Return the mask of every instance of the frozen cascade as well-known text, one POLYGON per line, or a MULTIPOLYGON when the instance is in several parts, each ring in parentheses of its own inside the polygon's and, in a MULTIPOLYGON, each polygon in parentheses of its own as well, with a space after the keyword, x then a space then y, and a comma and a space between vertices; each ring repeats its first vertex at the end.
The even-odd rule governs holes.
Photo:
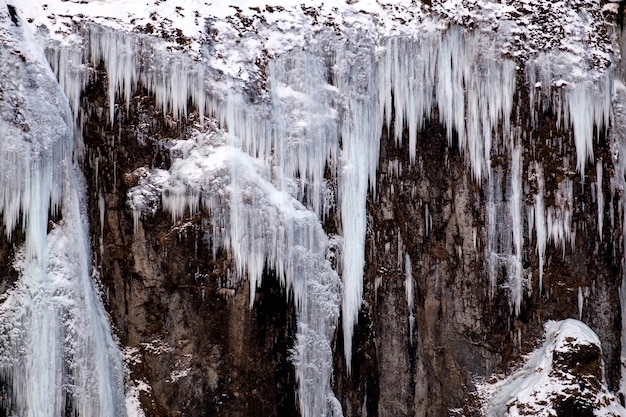
POLYGON ((196 211, 200 204, 211 214, 211 230, 209 236, 214 245, 221 245, 232 252, 238 279, 248 276, 251 288, 251 304, 254 300, 254 289, 259 285, 266 266, 276 271, 284 287, 293 293, 297 314, 297 340, 293 351, 301 416, 336 415, 338 403, 330 387, 332 371, 332 341, 339 314, 341 282, 327 259, 330 241, 322 229, 316 214, 308 210, 288 193, 298 186, 288 179, 277 180, 287 191, 276 188, 271 181, 269 170, 260 161, 225 143, 228 139, 221 133, 197 134, 192 140, 179 142, 172 150, 175 158, 170 171, 151 170, 129 194, 129 204, 144 211, 146 190, 162 194, 164 209, 179 214, 192 207, 196 211))
MULTIPOLYGON (((152 37, 89 24, 82 35, 88 40, 83 59, 96 64, 102 59, 109 77, 110 119, 114 120, 115 96, 120 93, 127 107, 132 89, 139 83, 155 94, 157 105, 179 117, 186 115, 188 98, 207 114, 215 116, 229 131, 232 144, 284 171, 285 176, 300 174, 301 196, 308 200, 317 214, 325 212, 323 176, 325 165, 337 166, 340 212, 344 245, 342 253, 344 347, 346 358, 350 364, 353 327, 362 301, 362 281, 365 247, 365 202, 369 186, 374 183, 378 161, 379 136, 385 120, 390 126, 391 114, 395 114, 394 125, 408 124, 410 152, 414 159, 418 131, 436 104, 451 141, 453 132, 457 132, 461 148, 468 158, 475 178, 480 181, 486 170, 491 150, 492 137, 500 121, 502 130, 497 136, 508 136, 515 83, 515 63, 499 57, 495 48, 483 48, 484 43, 496 40, 480 32, 468 32, 455 26, 445 31, 436 30, 434 25, 425 25, 421 37, 416 39, 394 36, 382 41, 385 48, 379 53, 375 39, 362 32, 358 42, 337 39, 325 32, 334 41, 328 45, 335 49, 335 64, 324 61, 324 48, 314 46, 305 53, 289 53, 271 61, 269 79, 273 109, 262 103, 254 107, 239 92, 242 88, 238 81, 226 80, 201 61, 190 59, 185 53, 168 51, 166 45, 152 37), (324 84, 322 63, 332 68, 334 87, 324 84), (465 107, 474 117, 463 117, 465 107), (340 152, 338 146, 339 136, 342 143, 340 152)), ((74 69, 70 74, 58 74, 61 79, 68 80, 74 73, 77 86, 85 83, 85 72, 74 69)), ((59 70, 71 71, 67 66, 58 66, 59 70)), ((72 86, 67 94, 81 90, 72 86)))
POLYGON ((66 99, 35 40, 24 25, 10 25, 6 3, 2 0, 0 4, 0 41, 4 44, 0 51, 1 62, 11 63, 0 68, 0 90, 11 100, 0 100, 1 114, 17 116, 0 118, 0 159, 4 174, 0 178, 0 208, 8 237, 19 223, 25 233, 25 243, 17 250, 14 265, 20 276, 15 285, 4 294, 0 308, 0 373, 3 381, 9 385, 10 398, 4 404, 10 412, 21 416, 44 417, 59 417, 69 409, 81 416, 125 416, 121 355, 112 337, 108 318, 91 279, 90 268, 91 257, 82 197, 85 191, 80 172, 73 162, 74 136, 72 115, 66 99), (62 219, 48 232, 50 211, 61 213, 62 219))
MULTIPOLYGON (((322 47, 312 48, 306 53, 289 52, 271 61, 269 75, 271 108, 264 103, 265 97, 257 107, 244 99, 239 82, 224 80, 214 82, 214 71, 201 61, 191 59, 182 52, 171 52, 155 38, 90 24, 83 35, 88 39, 84 60, 96 63, 102 60, 109 76, 110 118, 114 120, 115 96, 121 94, 127 107, 132 90, 139 82, 154 93, 159 107, 179 117, 186 115, 188 98, 206 113, 215 116, 230 132, 231 143, 282 171, 285 177, 301 176, 299 198, 310 203, 315 213, 322 216, 328 208, 324 205, 326 189, 323 176, 327 164, 338 169, 340 213, 344 243, 342 261, 345 355, 350 363, 352 330, 362 300, 362 276, 364 264, 365 204, 369 184, 373 184, 378 160, 378 138, 384 122, 391 126, 391 115, 395 114, 394 125, 408 125, 411 158, 415 158, 416 134, 437 104, 441 122, 447 127, 450 142, 455 131, 477 182, 489 171, 493 138, 509 138, 516 73, 514 61, 502 59, 495 48, 484 48, 484 43, 494 43, 496 39, 479 31, 469 32, 455 26, 443 32, 428 24, 418 39, 394 36, 382 41, 384 47, 380 53, 373 38, 359 35, 360 42, 335 40, 328 44, 335 49, 335 64, 328 63, 322 47), (324 67, 332 68, 333 87, 325 83, 327 72, 324 67), (463 117, 466 109, 472 117, 463 117)), ((69 80, 74 73, 77 86, 85 83, 85 73, 58 65, 60 79, 69 80)), ((584 104, 585 94, 571 94, 577 101, 568 108, 584 104)), ((80 90, 67 81, 69 95, 80 90)), ((549 80, 553 73, 541 74, 542 79, 549 80)), ((596 114, 606 117, 603 106, 596 114)), ((511 244, 521 241, 517 233, 511 244)))
MULTIPOLYGON (((518 72, 514 61, 502 57, 499 45, 508 33, 471 31, 452 25, 443 29, 432 20, 411 34, 375 35, 375 28, 347 28, 344 36, 324 28, 304 47, 278 53, 269 61, 268 90, 261 90, 253 103, 245 91, 245 81, 219 72, 208 49, 193 57, 152 36, 87 23, 80 31, 86 41, 82 60, 95 65, 102 61, 107 72, 110 119, 115 121, 115 99, 119 96, 128 108, 133 88, 140 84, 151 92, 162 110, 180 118, 187 115, 189 101, 198 109, 200 115, 214 116, 225 131, 230 150, 237 149, 257 160, 259 172, 274 189, 299 201, 319 219, 328 213, 331 189, 327 182, 337 181, 339 209, 343 246, 338 252, 344 287, 342 303, 345 357, 350 368, 353 330, 362 302, 366 223, 365 201, 375 182, 380 134, 385 124, 395 132, 399 143, 403 126, 408 128, 410 160, 415 161, 418 133, 436 108, 441 123, 446 127, 449 142, 457 142, 476 182, 487 188, 485 244, 490 294, 495 294, 498 270, 505 266, 513 311, 518 312, 524 287, 522 266, 524 197, 522 153, 515 143, 510 121, 518 72), (493 155, 502 156, 503 166, 492 162, 493 155), (331 178, 324 178, 327 167, 331 178)), ((219 212, 219 202, 232 202, 231 213, 216 216, 224 233, 214 236, 214 243, 232 249, 239 275, 248 274, 252 295, 266 265, 275 268, 288 287, 295 284, 279 254, 283 231, 260 230, 247 214, 236 174, 230 178, 232 186, 219 197, 185 184, 181 168, 179 182, 173 182, 165 172, 151 172, 149 181, 130 198, 137 222, 141 214, 157 205, 163 191, 163 204, 175 219, 204 205, 212 213, 219 212), (260 248, 261 242, 271 242, 270 248, 260 248), (253 237, 236 240, 247 233, 253 237)), ((593 140, 609 123, 612 76, 610 70, 590 81, 571 69, 581 64, 568 52, 553 52, 538 54, 524 69, 530 88, 531 117, 537 119, 536 109, 553 109, 563 130, 572 127, 577 156, 576 167, 583 176, 586 162, 592 157, 593 140)), ((547 241, 564 249, 575 240, 571 222, 573 182, 565 178, 555 192, 555 206, 545 207, 543 182, 534 198, 534 209, 527 211, 536 232, 541 282, 547 241)), ((65 60, 77 61, 77 57, 63 50, 66 46, 49 44, 49 55, 74 109, 87 78, 86 68, 67 65, 65 60)), ((314 398, 304 409, 316 409, 314 398)), ((542 170, 537 162, 536 174, 541 178, 542 170)), ((316 257, 326 250, 315 249, 316 257)), ((307 398, 300 389, 300 399, 307 398)))

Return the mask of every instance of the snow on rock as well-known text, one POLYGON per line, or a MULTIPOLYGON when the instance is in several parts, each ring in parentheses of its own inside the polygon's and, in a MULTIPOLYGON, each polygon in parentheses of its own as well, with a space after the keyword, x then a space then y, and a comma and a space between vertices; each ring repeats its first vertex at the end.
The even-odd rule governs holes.
POLYGON ((483 411, 487 417, 542 416, 626 416, 626 410, 608 390, 605 380, 601 345, 597 335, 586 325, 578 320, 568 319, 561 321, 550 321, 545 326, 545 340, 542 346, 530 355, 525 364, 517 371, 507 378, 492 385, 486 385, 479 388, 486 396, 483 411))
POLYGON ((188 140, 178 141, 172 148, 173 163, 169 171, 151 170, 129 191, 128 202, 134 211, 144 213, 156 202, 146 196, 160 190, 163 208, 177 218, 184 216, 186 212, 195 213, 202 206, 210 215, 210 225, 206 229, 206 237, 215 249, 221 246, 230 250, 233 255, 237 277, 249 279, 251 288, 250 303, 254 303, 256 287, 260 285, 266 267, 276 271, 283 285, 293 293, 297 314, 296 342, 293 352, 301 414, 305 417, 335 414, 338 403, 330 387, 333 366, 332 341, 339 315, 339 303, 342 285, 337 274, 328 261, 330 242, 323 230, 316 214, 293 197, 298 187, 287 178, 271 178, 279 174, 237 148, 226 144, 228 139, 223 132, 197 133, 188 140), (284 187, 279 190, 272 181, 284 187))

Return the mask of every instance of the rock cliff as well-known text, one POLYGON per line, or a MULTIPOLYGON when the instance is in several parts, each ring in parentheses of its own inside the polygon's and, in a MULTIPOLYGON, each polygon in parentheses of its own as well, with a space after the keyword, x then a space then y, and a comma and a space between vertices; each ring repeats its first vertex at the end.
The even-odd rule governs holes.
MULTIPOLYGON (((107 2, 30 0, 20 3, 0 0, 0 39, 13 68, 27 68, 35 54, 18 42, 42 49, 63 91, 66 123, 76 125, 73 141, 61 154, 82 170, 77 187, 88 222, 94 306, 104 305, 110 319, 99 327, 114 335, 119 352, 106 343, 114 365, 120 352, 125 364, 126 410, 111 410, 111 415, 182 416, 346 416, 549 415, 626 415, 619 403, 624 393, 624 253, 626 186, 626 89, 621 79, 622 4, 591 0, 565 2, 375 1, 275 5, 265 1, 226 6, 202 2, 148 1, 133 8, 120 0, 107 2), (513 389, 511 382, 528 375, 549 352, 550 386, 529 377, 544 397, 513 389), (582 380, 575 392, 563 381, 582 380)), ((0 245, 3 301, 6 307, 26 277, 20 255, 29 241, 19 229, 0 245)), ((6 372, 7 364, 27 362, 33 354, 1 350, 3 413, 43 416, 21 400, 16 383, 33 375, 6 372)), ((59 367, 66 383, 61 409, 87 415, 74 355, 67 353, 59 367)), ((69 186, 44 196, 48 236, 78 215, 62 204, 48 209, 69 186)), ((79 346, 68 341, 77 330, 62 309, 57 323, 72 329, 58 345, 79 346)), ((14 108, 1 108, 12 133, 22 129, 14 108)), ((5 70, 6 78, 32 79, 31 73, 5 70)), ((121 370, 111 365, 112 382, 119 385, 121 370)), ((12 85, 11 97, 29 96, 12 85)), ((32 219, 22 217, 22 231, 32 219)))

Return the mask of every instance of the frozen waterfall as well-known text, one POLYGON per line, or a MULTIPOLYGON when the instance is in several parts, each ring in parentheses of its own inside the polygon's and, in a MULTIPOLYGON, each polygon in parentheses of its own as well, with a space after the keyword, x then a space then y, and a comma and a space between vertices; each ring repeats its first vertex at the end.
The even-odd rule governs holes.
POLYGON ((91 258, 84 204, 85 186, 72 156, 75 149, 74 122, 67 100, 46 61, 43 51, 30 33, 30 27, 20 20, 14 25, 9 18, 6 2, 0 4, 0 59, 3 63, 0 73, 0 114, 0 165, 4 168, 0 180, 0 205, 7 239, 16 236, 18 227, 24 235, 24 243, 15 248, 13 266, 19 273, 17 281, 2 297, 0 308, 0 377, 4 399, 3 406, 13 415, 33 417, 58 417, 71 410, 81 416, 125 416, 121 355, 112 337, 108 318, 91 277, 91 258))
MULTIPOLYGON (((236 280, 249 280, 251 307, 266 268, 273 269, 294 300, 298 323, 292 358, 295 367, 300 411, 303 417, 338 416, 343 413, 332 389, 333 350, 341 311, 344 355, 348 372, 352 366, 353 334, 363 302, 368 225, 367 198, 376 196, 381 134, 393 130, 396 145, 407 139, 409 161, 414 164, 425 123, 433 118, 445 128, 448 145, 458 147, 471 178, 484 195, 484 220, 474 244, 484 258, 484 269, 477 279, 491 297, 504 287, 512 316, 520 315, 524 296, 534 290, 524 254, 536 253, 540 293, 550 244, 564 253, 575 244, 577 227, 573 220, 575 176, 584 184, 588 164, 595 168, 594 196, 598 211, 598 238, 602 239, 605 200, 601 179, 608 171, 594 153, 594 145, 613 123, 623 128, 621 108, 614 109, 613 94, 624 95, 611 66, 588 68, 587 45, 583 37, 569 45, 543 45, 541 52, 516 49, 511 42, 524 25, 512 18, 497 27, 468 29, 430 13, 412 21, 410 27, 346 10, 342 28, 310 23, 301 10, 285 12, 242 36, 223 22, 202 22, 201 34, 187 46, 139 30, 118 17, 101 18, 108 10, 104 2, 89 4, 94 19, 67 22, 71 35, 62 40, 47 26, 36 40, 28 35, 24 21, 14 25, 8 15, 0 15, 9 46, 0 51, 0 57, 14 65, 3 66, 0 93, 12 98, 0 103, 14 119, 0 121, 4 136, 0 151, 5 174, 0 177, 0 208, 9 239, 18 226, 25 232, 25 244, 16 251, 15 266, 22 275, 1 306, 0 367, 12 391, 15 412, 31 416, 59 416, 68 405, 84 416, 123 415, 122 365, 107 318, 90 276, 90 255, 84 216, 84 184, 72 157, 75 148, 73 126, 80 119, 81 96, 96 66, 102 65, 106 73, 108 121, 113 125, 122 119, 138 86, 147 89, 161 111, 179 122, 197 111, 199 123, 189 130, 188 138, 171 144, 171 167, 145 169, 127 196, 137 229, 142 219, 163 208, 175 220, 202 210, 207 215, 213 251, 223 247, 232 255, 236 280), (552 138, 549 146, 558 154, 571 141, 575 156, 561 155, 557 168, 535 154, 533 131, 545 111, 554 115, 557 128, 572 135, 552 138), (330 235, 322 226, 330 214, 337 215, 337 235, 330 235), (58 85, 35 45, 43 43, 58 85), (560 177, 547 187, 548 169, 559 170, 560 177), (224 37, 210 40, 208 32, 224 37)), ((417 297, 410 254, 403 254, 410 338, 419 326, 413 307, 417 297)), ((568 30, 581 31, 589 15, 566 15, 568 30)), ((624 188, 623 156, 615 165, 613 189, 624 188)), ((623 154, 623 144, 613 135, 613 147, 623 154)), ((622 196, 620 214, 626 210, 622 196)))

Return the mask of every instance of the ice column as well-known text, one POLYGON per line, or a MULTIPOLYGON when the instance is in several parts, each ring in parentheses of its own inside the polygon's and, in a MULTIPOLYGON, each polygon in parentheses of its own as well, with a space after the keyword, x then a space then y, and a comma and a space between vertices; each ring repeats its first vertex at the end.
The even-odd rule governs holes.
POLYGON ((600 242, 602 242, 603 234, 604 207, 604 198, 602 186, 603 164, 601 160, 598 160, 596 164, 596 191, 598 222, 597 220, 598 235, 600 242))
POLYGON ((509 206, 512 227, 513 253, 509 261, 509 273, 508 278, 514 312, 517 317, 519 315, 523 292, 523 283, 522 276, 523 272, 522 263, 522 248, 523 244, 522 225, 522 206, 523 202, 522 183, 522 151, 521 147, 517 146, 512 150, 511 185, 511 192, 509 206))
MULTIPOLYGON (((25 234, 24 244, 16 251, 14 266, 20 275, 17 281, 4 295, 0 307, 0 373, 11 395, 3 404, 11 415, 30 417, 58 417, 70 410, 78 415, 100 417, 125 415, 121 357, 112 337, 108 319, 92 282, 90 272, 91 257, 83 204, 85 189, 73 160, 74 143, 73 120, 68 102, 47 63, 43 53, 25 25, 2 27, 9 35, 4 48, 0 48, 0 61, 7 64, 0 67, 0 90, 12 100, 0 100, 0 161, 4 174, 0 178, 0 208, 8 237, 19 222, 25 234), (56 224, 49 223, 49 212, 61 210, 62 220, 56 224), (21 52, 22 60, 10 50, 21 52)), ((6 4, 0 0, 0 13, 6 13, 6 4)), ((6 16, 0 16, 0 26, 10 21, 6 16)))
POLYGON ((538 257, 539 275, 539 293, 542 294, 543 284, 543 278, 545 259, 545 254, 548 236, 547 235, 547 230, 545 214, 544 196, 545 192, 545 183, 542 165, 535 161, 535 177, 537 184, 537 192, 534 197, 534 223, 536 234, 536 248, 538 257))
POLYGON ((413 339, 413 331, 415 319, 414 314, 414 283, 412 273, 412 266, 410 257, 408 253, 405 256, 405 292, 407 300, 407 304, 409 312, 409 340, 412 341, 413 339))
POLYGON ((505 269, 507 273, 507 286, 509 290, 512 314, 519 315, 524 286, 522 262, 523 237, 522 233, 523 215, 522 207, 523 203, 521 170, 522 166, 521 147, 515 147, 511 153, 510 167, 494 166, 488 177, 486 209, 487 239, 487 244, 485 248, 485 256, 489 281, 490 296, 494 296, 501 268, 505 269))
POLYGON ((342 272, 344 287, 342 306, 342 325, 344 337, 344 351, 348 371, 351 367, 352 339, 354 328, 362 302, 363 288, 363 273, 365 262, 366 200, 370 182, 374 185, 380 144, 379 139, 382 128, 382 114, 378 106, 378 83, 373 45, 368 37, 362 36, 346 42, 343 48, 337 52, 337 61, 335 73, 335 84, 344 97, 341 110, 341 133, 342 147, 340 156, 341 164, 339 175, 339 195, 342 231, 344 240, 342 261, 343 265, 342 272))

